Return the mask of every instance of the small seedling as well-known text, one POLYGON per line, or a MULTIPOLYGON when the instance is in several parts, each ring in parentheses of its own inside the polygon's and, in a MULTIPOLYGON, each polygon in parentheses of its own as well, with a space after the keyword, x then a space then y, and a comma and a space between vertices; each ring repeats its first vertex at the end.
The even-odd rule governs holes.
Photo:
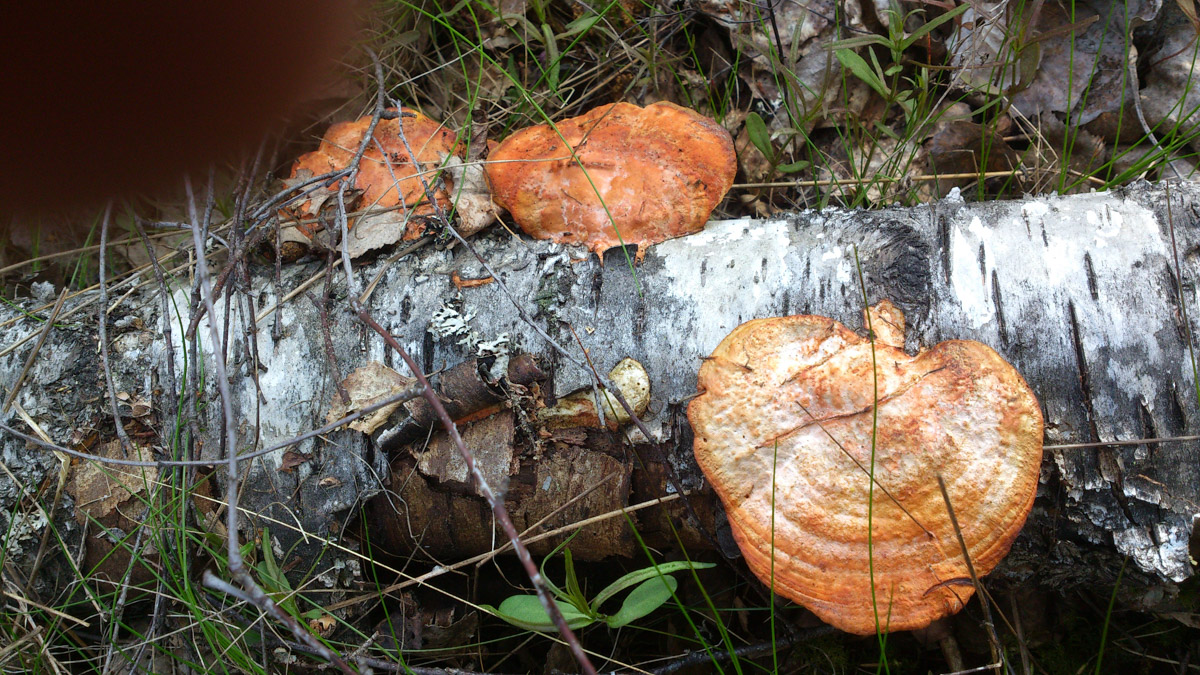
MULTIPOLYGON (((671 562, 644 568, 626 574, 603 589, 589 602, 586 598, 576 576, 568 539, 542 561, 542 575, 548 588, 557 598, 555 602, 570 628, 574 630, 602 621, 610 628, 620 628, 646 616, 670 600, 678 585, 677 579, 668 575, 682 570, 711 568, 714 564, 685 561, 671 562), (566 574, 565 590, 553 584, 545 574, 545 563, 559 551, 563 551, 566 574), (598 610, 608 600, 632 587, 632 591, 627 595, 616 613, 608 615, 602 613, 598 610)), ((527 630, 553 632, 557 629, 537 596, 531 594, 507 597, 498 608, 483 604, 484 609, 513 625, 527 630)))
POLYGON ((757 112, 750 112, 747 116, 745 122, 747 133, 750 141, 763 155, 768 161, 771 167, 769 174, 775 171, 786 174, 798 172, 809 167, 812 163, 805 161, 801 161, 785 164, 781 163, 784 154, 775 148, 764 120, 757 112))

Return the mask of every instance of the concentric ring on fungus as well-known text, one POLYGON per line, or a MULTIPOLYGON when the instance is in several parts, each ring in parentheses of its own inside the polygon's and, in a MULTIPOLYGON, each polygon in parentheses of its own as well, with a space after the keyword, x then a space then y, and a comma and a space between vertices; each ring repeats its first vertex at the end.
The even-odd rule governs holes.
POLYGON ((725 506, 732 531, 752 571, 768 585, 772 575, 772 465, 775 460, 774 589, 842 630, 863 635, 882 631, 917 629, 960 610, 975 591, 936 478, 942 475, 976 573, 985 575, 1006 555, 1033 505, 1041 463, 1043 422, 1037 399, 1020 374, 991 348, 973 341, 947 341, 911 357, 903 351, 903 314, 885 300, 871 310, 878 375, 878 415, 874 457, 873 544, 875 594, 871 593, 867 532, 874 400, 871 342, 827 317, 799 316, 753 320, 737 327, 699 368, 698 396, 689 405, 688 416, 695 433, 694 455, 725 506))

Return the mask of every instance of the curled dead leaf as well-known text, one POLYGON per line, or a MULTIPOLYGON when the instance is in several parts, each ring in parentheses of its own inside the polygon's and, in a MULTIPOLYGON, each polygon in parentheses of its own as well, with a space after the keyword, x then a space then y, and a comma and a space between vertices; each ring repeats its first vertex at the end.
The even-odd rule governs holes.
MULTIPOLYGON (((415 380, 400 374, 379 362, 370 362, 354 371, 342 381, 342 387, 350 397, 350 401, 343 401, 339 393, 335 392, 330 409, 326 416, 326 423, 332 423, 352 413, 375 404, 413 386, 415 380)), ((364 417, 357 419, 349 424, 350 428, 369 434, 387 421, 389 415, 404 403, 397 402, 383 407, 364 417)))
MULTIPOLYGON (((612 394, 601 393, 605 401, 603 426, 596 410, 595 397, 592 389, 586 389, 561 398, 555 406, 540 409, 536 413, 536 418, 544 429, 558 429, 570 427, 607 427, 612 430, 629 423, 631 418, 612 394)), ((627 357, 618 363, 609 373, 609 377, 638 416, 642 415, 648 408, 650 400, 650 381, 646 370, 638 361, 627 357)))

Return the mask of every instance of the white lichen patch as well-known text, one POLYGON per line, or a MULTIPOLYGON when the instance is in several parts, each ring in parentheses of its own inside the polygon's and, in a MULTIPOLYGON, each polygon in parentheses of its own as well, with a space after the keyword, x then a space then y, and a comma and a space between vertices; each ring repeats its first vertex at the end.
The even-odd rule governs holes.
POLYGON ((475 316, 473 311, 463 309, 463 298, 459 295, 445 301, 434 311, 429 324, 429 332, 439 339, 452 339, 471 354, 480 359, 495 359, 487 376, 493 381, 497 381, 506 374, 510 355, 510 337, 508 333, 503 333, 487 339, 473 328, 470 322, 475 316))

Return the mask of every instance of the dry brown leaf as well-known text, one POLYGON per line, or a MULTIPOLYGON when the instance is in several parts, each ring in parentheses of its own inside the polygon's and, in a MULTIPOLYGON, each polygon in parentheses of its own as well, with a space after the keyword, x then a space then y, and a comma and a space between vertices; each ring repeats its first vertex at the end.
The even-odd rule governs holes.
POLYGON ((464 163, 456 156, 451 155, 446 159, 446 168, 451 180, 450 199, 459 218, 458 231, 465 238, 482 230, 496 221, 498 210, 491 197, 491 192, 486 181, 484 167, 481 162, 464 163))
MULTIPOLYGON (((342 381, 342 386, 350 398, 349 402, 343 401, 339 393, 335 392, 331 406, 326 418, 326 423, 332 423, 354 412, 375 404, 412 386, 416 380, 400 374, 379 362, 370 362, 354 371, 342 381)), ((403 403, 399 402, 381 408, 366 416, 349 423, 350 428, 369 434, 386 422, 388 416, 403 403)))
POLYGON ((975 89, 1005 93, 1016 110, 1030 120, 1046 112, 1069 114, 1074 124, 1085 124, 1103 113, 1117 111, 1136 94, 1137 75, 1128 70, 1138 57, 1129 37, 1130 29, 1154 17, 1158 10, 1157 3, 1132 1, 1123 4, 1104 1, 1078 2, 1070 13, 1057 3, 1043 3, 1035 14, 1018 14, 1031 6, 1006 3, 978 3, 962 15, 958 32, 948 45, 952 65, 958 67, 960 81, 975 89))
MULTIPOLYGON (((625 410, 614 397, 607 393, 601 394, 606 400, 604 412, 606 425, 602 425, 596 410, 595 396, 592 389, 586 389, 560 398, 555 406, 541 409, 536 412, 536 418, 543 429, 558 429, 572 427, 607 427, 614 430, 620 425, 628 424, 631 419, 625 410)), ((648 374, 642 364, 631 358, 624 358, 609 373, 609 377, 638 416, 644 413, 650 403, 650 382, 648 374)))
MULTIPOLYGON (((153 467, 135 467, 103 464, 98 462, 87 461, 73 465, 66 491, 75 499, 77 520, 82 524, 91 517, 100 520, 119 510, 135 507, 135 496, 145 493, 158 480, 158 469, 153 467)), ((95 454, 98 458, 149 461, 155 460, 148 448, 138 446, 130 453, 123 451, 120 440, 113 440, 98 447, 95 454)), ((136 520, 138 515, 131 513, 126 516, 136 520)))
POLYGON ((279 470, 285 473, 293 472, 299 466, 312 459, 311 455, 302 453, 289 449, 284 452, 279 470))
POLYGON ((322 614, 321 616, 308 621, 308 626, 311 631, 321 637, 328 637, 336 626, 337 623, 336 618, 328 614, 322 614))

